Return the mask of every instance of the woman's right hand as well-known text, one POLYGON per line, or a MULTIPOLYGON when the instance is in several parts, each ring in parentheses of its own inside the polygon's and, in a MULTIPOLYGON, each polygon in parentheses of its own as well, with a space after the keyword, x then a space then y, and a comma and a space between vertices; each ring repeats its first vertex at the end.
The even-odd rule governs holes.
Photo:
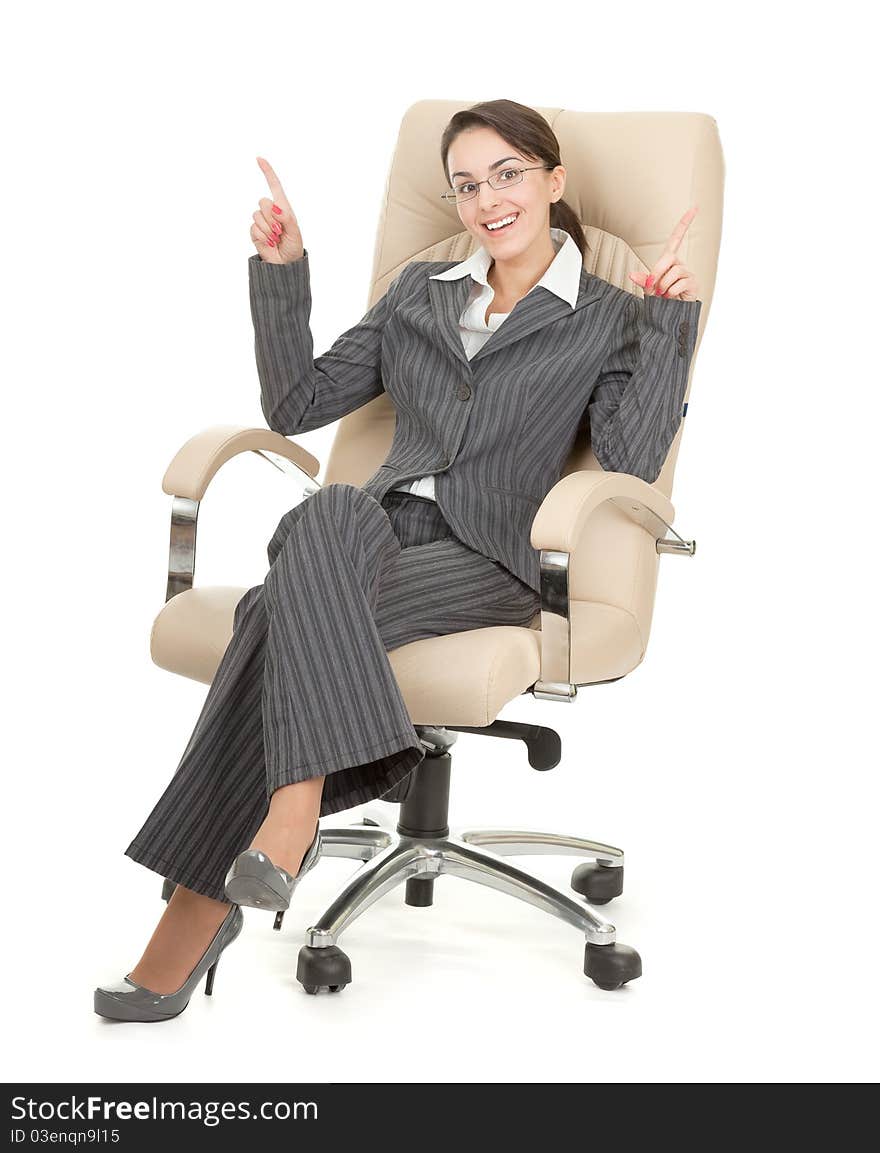
POLYGON ((256 158, 266 178, 273 197, 259 199, 259 210, 253 213, 254 222, 251 228, 251 238, 263 261, 278 264, 293 263, 304 256, 304 246, 298 223, 280 182, 268 161, 260 157, 256 158), (280 213, 273 211, 273 205, 280 209, 280 213))

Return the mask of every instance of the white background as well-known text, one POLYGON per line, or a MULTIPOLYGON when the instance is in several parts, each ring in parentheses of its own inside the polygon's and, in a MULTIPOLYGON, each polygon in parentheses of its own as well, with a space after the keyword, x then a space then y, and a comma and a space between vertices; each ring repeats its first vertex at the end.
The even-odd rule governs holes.
MULTIPOLYGON (((877 140, 868 36, 860 6, 651 4, 508 3, 344 6, 46 3, 3 17, 3 406, 5 745, 2 887, 5 1078, 38 1081, 774 1081, 875 1079, 876 931, 877 364, 866 339, 876 330, 876 184, 866 166, 877 140), (344 936, 354 982, 339 995, 306 996, 294 976, 301 939, 353 866, 330 858, 302 882, 281 934, 255 909, 219 971, 213 999, 197 991, 183 1016, 158 1025, 110 1024, 92 1013, 92 990, 133 968, 161 912, 160 878, 122 855, 176 767, 207 690, 151 664, 148 633, 164 600, 170 505, 160 480, 177 448, 213 423, 262 424, 247 284, 251 215, 267 188, 254 157, 267 156, 285 184, 311 254, 316 354, 364 314, 385 174, 403 112, 419 98, 476 101, 504 96, 529 104, 592 110, 692 110, 717 118, 726 162, 724 228, 716 291, 697 363, 675 492, 678 531, 699 541, 695 559, 664 557, 648 657, 626 680, 581 692, 569 709, 520 697, 502 715, 552 725, 563 735, 564 762, 547 775, 531 771, 520 746, 461 734, 456 750, 451 820, 459 826, 544 827, 615 843, 626 850, 626 893, 605 911, 644 960, 644 977, 610 995, 582 975, 583 942, 572 928, 512 899, 453 878, 439 881, 433 909, 407 908, 400 889, 373 907, 344 936)), ((292 500, 283 476, 249 453, 218 474, 200 513, 197 582, 251 586, 265 577, 267 540, 292 500)), ((565 889, 573 860, 531 857, 523 863, 565 889)), ((325 460, 333 428, 304 435, 302 443, 325 460)))

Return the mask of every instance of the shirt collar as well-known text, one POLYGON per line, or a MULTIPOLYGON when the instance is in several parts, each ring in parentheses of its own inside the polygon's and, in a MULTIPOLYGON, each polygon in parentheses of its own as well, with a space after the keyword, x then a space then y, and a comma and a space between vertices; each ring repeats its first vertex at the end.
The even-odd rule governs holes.
MULTIPOLYGON (((551 227, 550 231, 556 254, 547 270, 530 292, 541 285, 565 301, 574 309, 579 292, 583 262, 580 251, 571 235, 565 230, 551 227)), ((470 274, 478 284, 488 285, 487 274, 493 259, 484 247, 480 245, 470 257, 449 269, 429 278, 439 280, 455 280, 470 274)))

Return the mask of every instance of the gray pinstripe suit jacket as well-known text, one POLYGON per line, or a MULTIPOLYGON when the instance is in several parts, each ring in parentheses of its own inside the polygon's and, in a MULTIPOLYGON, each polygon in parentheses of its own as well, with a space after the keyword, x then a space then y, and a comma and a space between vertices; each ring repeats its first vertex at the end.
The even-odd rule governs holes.
POLYGON ((530 544, 531 523, 543 498, 560 477, 583 417, 589 416, 592 448, 603 469, 631 473, 651 483, 657 478, 683 415, 682 406, 702 302, 648 297, 642 299, 583 270, 575 308, 542 286, 525 296, 469 362, 457 326, 472 285, 470 276, 446 282, 428 279, 457 262, 410 261, 359 323, 342 334, 325 354, 313 358, 308 250, 300 261, 283 265, 263 262, 258 253, 249 258, 249 286, 262 410, 270 429, 287 436, 309 431, 336 421, 387 391, 396 410, 396 427, 387 459, 361 487, 378 500, 399 482, 434 472, 436 503, 457 536, 469 546, 508 569, 535 590, 540 589, 538 552, 530 544))

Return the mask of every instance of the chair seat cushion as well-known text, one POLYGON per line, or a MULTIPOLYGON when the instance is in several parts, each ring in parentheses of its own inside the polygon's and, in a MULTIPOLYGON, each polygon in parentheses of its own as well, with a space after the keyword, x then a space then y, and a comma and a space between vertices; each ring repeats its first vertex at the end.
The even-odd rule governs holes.
MULTIPOLYGON (((391 652, 388 656, 414 724, 488 726, 507 702, 526 692, 540 678, 541 638, 540 627, 492 626, 414 641, 391 652)), ((186 590, 167 601, 156 618, 151 631, 150 650, 153 663, 171 672, 210 685, 232 635, 235 606, 247 590, 241 587, 207 586, 186 590)), ((573 670, 578 683, 614 679, 639 663, 643 654, 632 615, 611 606, 577 602, 572 607, 572 627, 589 629, 597 643, 589 647, 586 667, 573 670)), ((539 614, 533 625, 541 624, 539 614)))
POLYGON ((206 684, 212 683, 215 673, 232 636, 235 607, 248 589, 240 587, 206 586, 187 590, 176 595, 166 602, 153 623, 150 640, 150 651, 153 662, 167 670, 206 684))

